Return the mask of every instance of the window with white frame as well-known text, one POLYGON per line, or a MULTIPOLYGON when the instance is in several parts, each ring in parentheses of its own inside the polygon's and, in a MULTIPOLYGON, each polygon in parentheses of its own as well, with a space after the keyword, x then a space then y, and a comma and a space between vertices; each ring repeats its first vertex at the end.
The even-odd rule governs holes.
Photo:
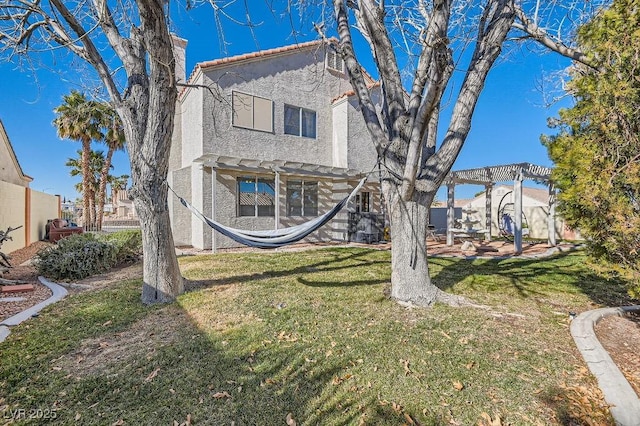
POLYGON ((253 176, 246 177, 238 178, 238 216, 251 216, 255 217, 264 216, 275 217, 275 179, 261 178, 253 176))
POLYGON ((344 73, 344 62, 341 55, 332 47, 327 48, 326 61, 326 66, 327 68, 340 73, 344 73))
POLYGON ((357 194, 356 193, 355 202, 355 206, 356 212, 370 212, 370 192, 362 192, 357 194))
POLYGON ((316 111, 311 110, 286 104, 284 106, 284 133, 286 134, 311 138, 316 138, 316 111))
POLYGON ((267 132, 273 132, 273 102, 269 99, 264 98, 240 92, 232 91, 232 105, 233 115, 232 120, 233 126, 267 132))
POLYGON ((287 216, 318 216, 318 182, 313 181, 289 180, 287 183, 287 216))

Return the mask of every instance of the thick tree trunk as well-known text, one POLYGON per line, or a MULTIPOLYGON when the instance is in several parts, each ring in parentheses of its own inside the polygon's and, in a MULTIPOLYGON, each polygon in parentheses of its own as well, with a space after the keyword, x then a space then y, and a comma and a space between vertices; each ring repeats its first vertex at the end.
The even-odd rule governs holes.
MULTIPOLYGON (((143 277, 142 302, 146 304, 171 302, 184 291, 183 281, 177 260, 171 228, 166 196, 166 191, 161 200, 157 200, 153 205, 143 201, 143 197, 137 198, 136 208, 141 224, 144 250, 143 263, 143 277), (157 208, 161 206, 165 206, 161 210, 157 208)), ((159 184, 160 189, 164 186, 159 184)))
POLYGON ((398 198, 389 206, 391 227, 392 249, 391 297, 401 303, 427 307, 432 305, 436 302, 440 302, 455 306, 472 304, 471 302, 460 296, 452 295, 441 290, 433 284, 429 273, 426 238, 429 219, 429 206, 433 197, 427 199, 406 201, 398 198))
POLYGON ((136 109, 153 111, 145 122, 141 123, 135 120, 139 115, 134 115, 130 109, 120 115, 125 126, 125 132, 131 157, 132 187, 129 194, 134 201, 137 214, 140 219, 143 241, 143 277, 142 302, 146 304, 171 302, 184 291, 183 281, 179 268, 171 229, 167 198, 168 192, 165 182, 168 171, 168 149, 170 142, 175 106, 175 88, 167 87, 162 89, 152 90, 152 97, 143 100, 148 103, 136 109))

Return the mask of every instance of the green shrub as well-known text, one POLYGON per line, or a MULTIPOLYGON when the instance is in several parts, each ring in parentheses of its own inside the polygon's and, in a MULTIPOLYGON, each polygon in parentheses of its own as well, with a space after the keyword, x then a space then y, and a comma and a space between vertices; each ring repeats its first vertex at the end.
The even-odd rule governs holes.
POLYGON ((75 234, 58 241, 57 245, 53 246, 38 253, 35 257, 35 264, 39 274, 55 280, 77 280, 106 271, 117 263, 118 248, 116 244, 90 233, 75 234))
POLYGON ((126 230, 108 234, 103 234, 100 238, 105 241, 114 244, 117 250, 116 261, 117 264, 128 263, 132 263, 138 261, 142 255, 142 235, 140 230, 126 230))

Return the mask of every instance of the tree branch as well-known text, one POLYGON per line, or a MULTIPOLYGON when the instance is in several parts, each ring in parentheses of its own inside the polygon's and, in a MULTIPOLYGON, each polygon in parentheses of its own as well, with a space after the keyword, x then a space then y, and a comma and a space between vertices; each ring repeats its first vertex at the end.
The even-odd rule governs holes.
POLYGON ((538 26, 535 22, 528 18, 523 10, 518 5, 514 5, 516 16, 520 23, 515 22, 511 26, 529 35, 530 37, 549 49, 575 61, 579 62, 593 69, 600 69, 587 55, 580 51, 569 47, 562 43, 551 38, 547 32, 538 26))
MULTIPOLYGON (((104 84, 109 94, 113 100, 120 100, 120 94, 107 65, 83 26, 69 10, 61 0, 50 0, 52 7, 56 9, 71 29, 77 36, 84 49, 83 51, 72 50, 92 65, 96 70, 101 80, 104 84)), ((57 21, 52 21, 52 24, 57 24, 57 21)))

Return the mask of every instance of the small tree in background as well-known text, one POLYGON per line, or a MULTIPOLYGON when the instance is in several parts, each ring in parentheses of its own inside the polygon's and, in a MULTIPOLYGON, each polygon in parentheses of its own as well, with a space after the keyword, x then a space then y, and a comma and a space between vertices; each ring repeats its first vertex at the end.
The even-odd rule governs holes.
POLYGON ((83 203, 87 201, 90 209, 86 214, 83 209, 83 222, 85 217, 96 217, 96 196, 99 190, 101 173, 105 165, 105 156, 103 151, 90 151, 88 165, 88 172, 84 172, 84 154, 82 150, 78 150, 78 158, 69 158, 65 164, 66 166, 71 168, 70 172, 70 176, 74 177, 78 176, 82 176, 82 181, 75 185, 75 189, 82 195, 83 203), (87 196, 84 194, 90 194, 87 196))
POLYGON ((640 115, 640 3, 636 0, 616 0, 611 7, 580 28, 578 38, 580 46, 589 53, 599 70, 576 65, 572 68, 569 88, 575 99, 575 106, 560 111, 559 118, 550 121, 552 127, 560 132, 556 135, 542 138, 555 165, 552 177, 559 189, 559 208, 568 225, 579 230, 586 239, 590 254, 606 270, 632 279, 631 295, 640 298, 640 115))
POLYGON ((82 142, 81 159, 81 166, 83 205, 83 225, 92 229, 95 228, 95 191, 90 179, 94 175, 90 174, 91 150, 91 141, 102 139, 101 126, 102 115, 100 103, 86 99, 84 94, 73 90, 69 95, 63 96, 63 104, 53 110, 57 114, 53 122, 59 137, 82 142))
POLYGON ((109 174, 110 169, 112 169, 112 158, 115 151, 123 150, 125 143, 124 133, 121 120, 111 106, 106 103, 101 103, 101 123, 104 135, 101 141, 105 143, 108 148, 103 167, 100 174, 99 185, 97 193, 97 229, 102 230, 102 225, 107 185, 112 178, 109 174))

